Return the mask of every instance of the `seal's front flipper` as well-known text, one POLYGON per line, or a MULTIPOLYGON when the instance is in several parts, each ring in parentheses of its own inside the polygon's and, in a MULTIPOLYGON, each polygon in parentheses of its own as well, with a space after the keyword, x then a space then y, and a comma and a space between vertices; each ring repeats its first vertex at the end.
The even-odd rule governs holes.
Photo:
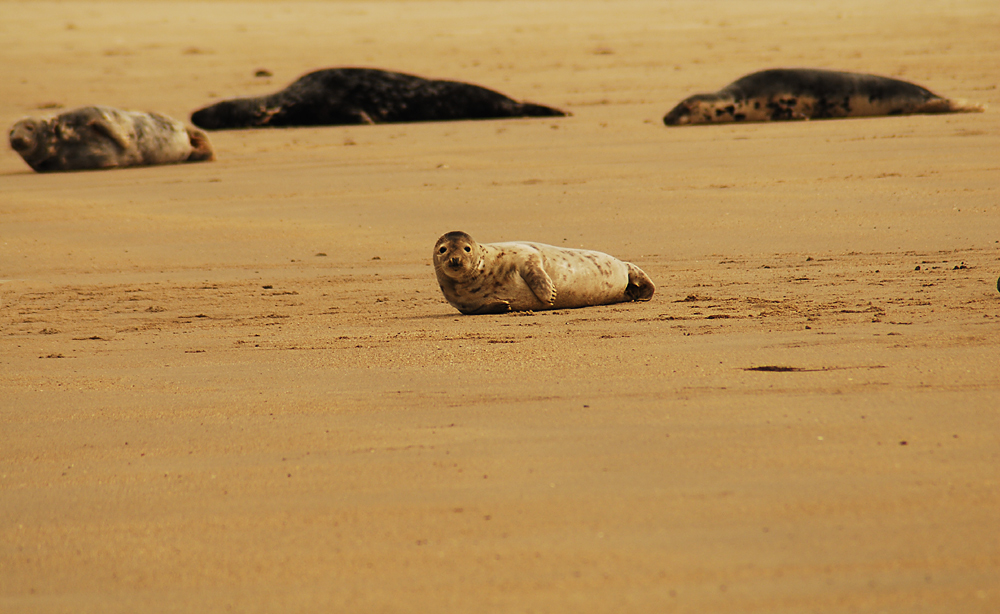
POLYGON ((262 105, 257 114, 256 122, 251 125, 261 125, 259 126, 269 125, 272 118, 284 110, 282 106, 271 107, 271 106, 262 105))
POLYGON ((557 296, 557 291, 554 284, 542 266, 541 259, 539 255, 533 255, 523 266, 519 267, 518 272, 521 276, 532 292, 543 304, 549 306, 554 304, 557 296))
POLYGON ((120 125, 112 122, 107 117, 103 116, 88 121, 88 125, 93 128, 99 133, 105 135, 113 141, 123 150, 128 149, 130 140, 128 135, 122 130, 120 125))

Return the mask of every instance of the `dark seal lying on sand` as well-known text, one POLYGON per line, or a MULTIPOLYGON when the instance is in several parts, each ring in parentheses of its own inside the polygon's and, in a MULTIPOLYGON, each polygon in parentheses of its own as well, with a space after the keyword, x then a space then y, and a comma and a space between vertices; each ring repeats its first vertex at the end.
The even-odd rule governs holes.
POLYGON ((693 95, 680 103, 663 118, 667 126, 741 121, 750 122, 900 115, 926 113, 982 112, 985 108, 981 105, 945 99, 920 86, 896 79, 866 74, 800 68, 796 69, 774 69, 757 72, 743 77, 717 92, 693 95))
POLYGON ((86 170, 210 160, 215 159, 212 147, 206 134, 200 130, 186 127, 179 121, 159 114, 120 110, 108 107, 90 106, 70 111, 48 119, 27 118, 14 123, 9 133, 10 146, 37 172, 86 170))
POLYGON ((208 130, 265 127, 339 125, 461 120, 567 115, 560 110, 526 102, 517 102, 500 93, 475 85, 453 81, 431 80, 405 74, 365 68, 335 68, 316 71, 303 76, 283 90, 267 96, 226 100, 193 112, 191 119, 195 125, 208 130))

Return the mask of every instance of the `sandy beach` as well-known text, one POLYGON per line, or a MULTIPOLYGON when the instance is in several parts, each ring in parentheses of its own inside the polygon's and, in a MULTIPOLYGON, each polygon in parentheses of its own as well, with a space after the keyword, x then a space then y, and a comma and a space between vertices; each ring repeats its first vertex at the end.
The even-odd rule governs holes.
POLYGON ((469 82, 572 113, 569 117, 212 132, 214 162, 102 171, 37 174, 6 143, 0 156, 0 613, 266 612, 993 613, 1000 611, 1000 15, 995 1, 541 1, 193 2, 122 1, 0 2, 0 124, 96 104, 189 118, 191 111, 222 99, 271 93, 318 67, 365 66, 469 82), (658 285, 652 301, 533 313, 464 317, 444 301, 430 261, 434 242, 453 229, 485 242, 522 240, 603 251, 641 266, 658 285), (680 100, 763 68, 800 66, 872 73, 913 81, 943 96, 989 105, 985 113, 666 128, 661 117, 680 100))

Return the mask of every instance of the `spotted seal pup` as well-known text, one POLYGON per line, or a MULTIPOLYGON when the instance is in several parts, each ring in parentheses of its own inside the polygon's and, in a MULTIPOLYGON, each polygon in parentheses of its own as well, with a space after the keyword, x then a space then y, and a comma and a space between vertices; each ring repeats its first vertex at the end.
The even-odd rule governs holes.
POLYGON ((655 287, 649 277, 635 265, 596 251, 562 248, 539 243, 517 242, 479 244, 464 232, 454 231, 443 235, 435 244, 433 258, 437 279, 446 300, 463 314, 485 314, 570 308, 634 301, 647 301, 654 295, 655 287))
POLYGON ((368 68, 330 68, 306 74, 281 91, 265 96, 225 100, 196 111, 190 117, 195 125, 208 130, 271 127, 368 124, 482 119, 537 116, 565 116, 560 110, 526 102, 517 102, 500 93, 475 85, 453 81, 431 80, 400 73, 368 68))
POLYGON ((48 119, 26 118, 15 123, 9 131, 10 146, 37 172, 85 170, 212 160, 215 156, 210 142, 204 131, 185 127, 181 122, 159 114, 120 110, 101 106, 88 106, 67 112, 48 119))
POLYGON ((662 120, 668 126, 741 121, 752 122, 899 115, 926 113, 983 112, 984 106, 963 101, 945 99, 920 86, 896 79, 866 74, 800 68, 796 69, 771 69, 750 74, 741 78, 717 92, 690 96, 671 110, 662 120))

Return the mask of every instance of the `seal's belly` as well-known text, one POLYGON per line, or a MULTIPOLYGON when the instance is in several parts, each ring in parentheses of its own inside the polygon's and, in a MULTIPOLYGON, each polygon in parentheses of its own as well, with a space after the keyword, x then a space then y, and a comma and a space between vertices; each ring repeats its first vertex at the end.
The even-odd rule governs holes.
POLYGON ((543 267, 555 285, 557 292, 556 300, 552 308, 557 309, 614 303, 623 301, 625 288, 628 284, 628 267, 622 262, 606 254, 587 250, 558 251, 543 251, 543 267))
POLYGON ((854 95, 838 97, 819 97, 809 94, 800 95, 786 94, 772 96, 766 99, 752 98, 736 103, 721 105, 703 110, 705 122, 741 121, 754 122, 879 116, 915 113, 918 105, 905 99, 893 98, 874 99, 864 95, 854 95))
POLYGON ((542 302, 532 291, 525 281, 515 270, 509 276, 484 296, 485 302, 490 303, 494 299, 509 304, 512 311, 534 311, 555 308, 542 302))
POLYGON ((474 312, 494 305, 503 304, 508 305, 498 312, 512 311, 533 311, 552 308, 538 298, 518 272, 516 259, 511 253, 500 253, 495 258, 490 268, 472 281, 458 284, 451 288, 453 302, 459 309, 474 312))
POLYGON ((606 254, 587 250, 566 250, 538 244, 541 256, 542 267, 555 286, 556 296, 554 303, 546 303, 537 296, 518 272, 513 261, 501 254, 496 259, 492 273, 483 280, 460 290, 462 302, 478 304, 490 304, 496 301, 506 302, 513 311, 539 310, 571 308, 616 303, 625 300, 624 292, 628 284, 628 267, 622 262, 606 254))

